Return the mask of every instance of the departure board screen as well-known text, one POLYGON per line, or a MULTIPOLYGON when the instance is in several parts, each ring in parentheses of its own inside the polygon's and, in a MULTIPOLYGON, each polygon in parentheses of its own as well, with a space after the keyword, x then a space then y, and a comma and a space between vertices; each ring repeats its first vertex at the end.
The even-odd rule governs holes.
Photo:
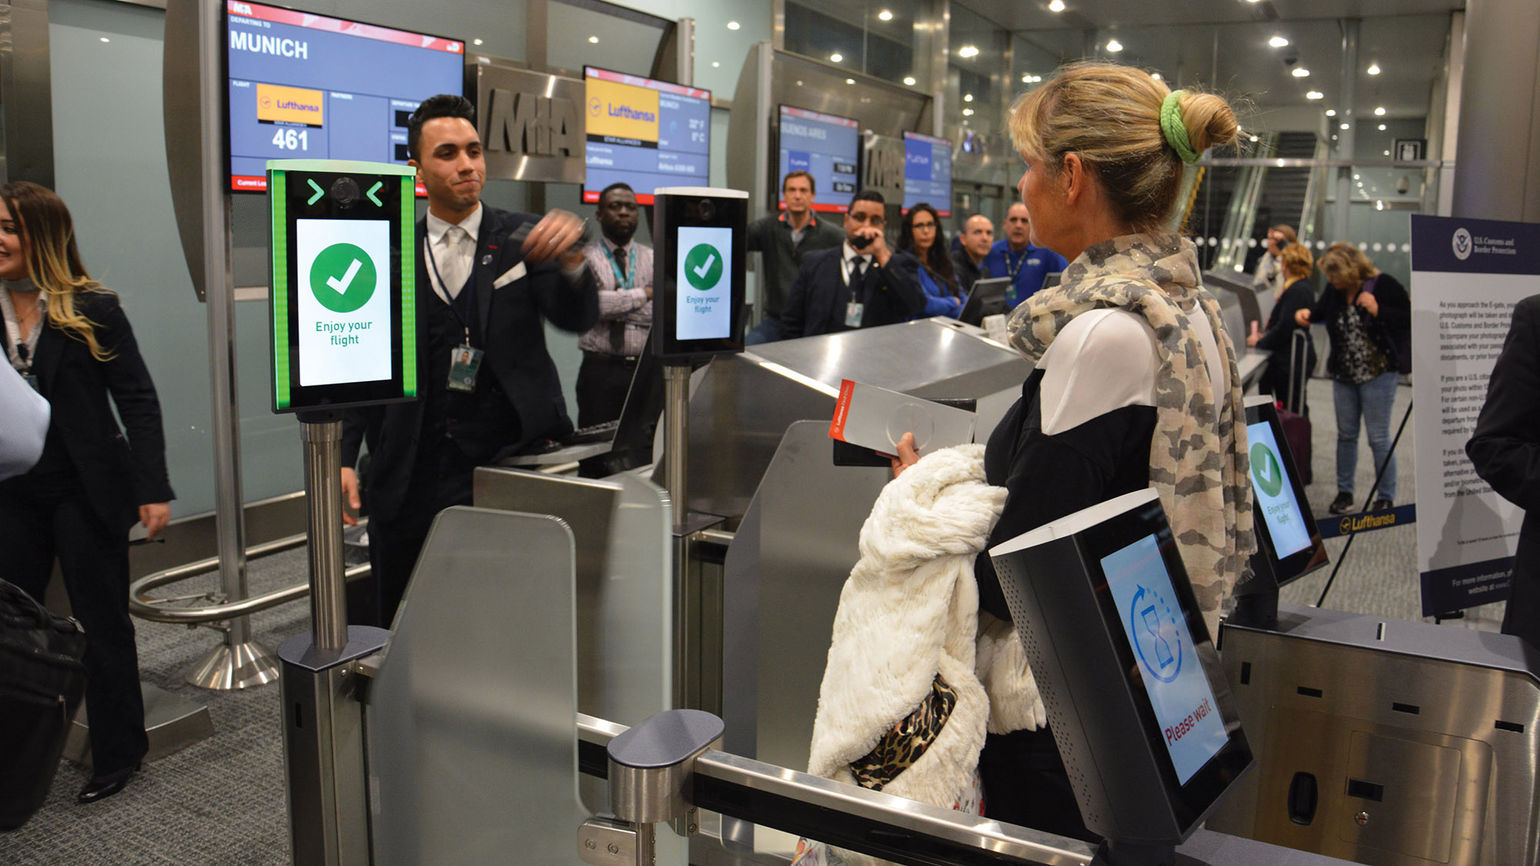
POLYGON ((464 43, 457 40, 377 26, 279 7, 227 0, 227 99, 230 188, 235 191, 266 191, 266 162, 270 159, 341 159, 402 164, 407 162, 407 119, 422 100, 439 93, 464 93, 464 43))
POLYGON ((582 200, 596 204, 603 189, 616 181, 630 184, 641 204, 652 204, 654 190, 662 186, 709 186, 710 119, 711 91, 585 66, 586 96, 586 173, 582 200))
MULTIPOLYGON (((860 149, 860 130, 857 120, 782 105, 779 109, 779 172, 776 179, 776 190, 782 189, 785 174, 797 170, 808 171, 814 178, 815 202, 812 207, 816 211, 843 213, 848 210, 851 198, 858 189, 858 160, 860 149)), ((784 209, 785 203, 782 199, 778 205, 784 209)))
POLYGON ((904 135, 905 149, 905 187, 903 209, 905 213, 918 203, 929 203, 943 218, 951 216, 952 147, 948 140, 906 131, 904 135))

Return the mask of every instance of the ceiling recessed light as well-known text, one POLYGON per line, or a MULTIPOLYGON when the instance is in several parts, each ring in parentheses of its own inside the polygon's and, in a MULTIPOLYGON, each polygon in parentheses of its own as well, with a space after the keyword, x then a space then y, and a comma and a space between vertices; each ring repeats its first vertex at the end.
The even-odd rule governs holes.
POLYGON ((1376 63, 1371 63, 1369 67, 1366 69, 1366 73, 1372 76, 1381 74, 1382 71, 1380 66, 1376 63))
POLYGON ((1308 68, 1302 67, 1296 67, 1291 70, 1292 77, 1301 78, 1309 77, 1311 73, 1308 68))
POLYGON ((712 68, 719 68, 720 66, 720 62, 718 61, 713 61, 711 65, 712 65, 712 68))
POLYGON ((892 20, 894 16, 891 10, 884 9, 879 12, 877 17, 880 21, 887 22, 892 20))
POLYGON ((1339 123, 1339 129, 1346 131, 1350 128, 1350 124, 1346 122, 1339 123))
POLYGON ((740 29, 741 25, 737 20, 731 20, 725 24, 727 29, 735 31, 740 29))
POLYGON ((907 86, 915 86, 917 80, 912 76, 907 76, 903 79, 903 83, 907 86))
POLYGON ((1374 114, 1377 116, 1383 116, 1386 114, 1386 110, 1383 106, 1379 106, 1374 109, 1374 114))
POLYGON ((1388 157, 1392 154, 1391 153, 1388 149, 1383 151, 1383 155, 1387 157, 1388 157))
POLYGON ((594 35, 590 35, 588 38, 588 42, 591 44, 596 44, 600 41, 598 36, 594 35))
POLYGON ((970 103, 974 101, 974 95, 970 93, 963 95, 963 101, 970 103))
POLYGON ((110 41, 109 37, 103 36, 99 37, 99 41, 103 43, 109 43, 110 41))
POLYGON ((843 56, 840 52, 836 52, 829 55, 829 60, 834 63, 839 63, 843 61, 843 56))
POLYGON ((848 78, 844 80, 847 85, 854 85, 856 81, 852 78, 848 78))
POLYGON ((1268 44, 1270 47, 1277 48, 1287 47, 1290 43, 1288 39, 1279 35, 1275 35, 1269 39, 1268 44))
POLYGON ((1049 11, 1056 13, 1062 12, 1065 10, 1066 6, 1063 0, 1051 0, 1048 6, 1049 11))
POLYGON ((1319 100, 1324 98, 1324 93, 1317 90, 1311 90, 1306 93, 1306 98, 1310 100, 1319 100))
POLYGON ((958 55, 963 58, 972 58, 977 56, 980 52, 979 47, 970 44, 959 47, 958 55))
POLYGON ((1163 80, 1163 76, 1159 72, 1151 73, 1152 80, 1160 81, 1163 80))
POLYGON ((1125 49, 1121 42, 1114 38, 1108 41, 1106 45, 1106 50, 1110 53, 1118 53, 1125 49))
POLYGON ((1325 110, 1325 116, 1330 117, 1334 117, 1337 115, 1337 111, 1333 108, 1325 110))
POLYGON ((1378 124, 1378 131, 1386 131, 1387 125, 1383 123, 1378 124))
POLYGON ((1259 137, 1253 133, 1248 139, 1253 143, 1259 142, 1259 137))
POLYGON ((472 40, 474 45, 479 46, 483 44, 484 40, 481 38, 476 38, 472 40))
POLYGON ((971 116, 975 113, 973 108, 964 108, 962 111, 962 115, 966 117, 971 116))
POLYGON ((1354 181, 1361 181, 1361 176, 1357 173, 1353 173, 1352 177, 1354 181))

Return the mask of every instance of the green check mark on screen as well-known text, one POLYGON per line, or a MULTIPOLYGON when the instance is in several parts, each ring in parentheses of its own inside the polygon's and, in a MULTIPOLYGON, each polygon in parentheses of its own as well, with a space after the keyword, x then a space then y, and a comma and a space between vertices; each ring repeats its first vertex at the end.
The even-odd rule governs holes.
POLYGON ((1283 473, 1277 458, 1267 446, 1261 443, 1255 443, 1250 451, 1252 472, 1258 486, 1268 497, 1276 497, 1283 490, 1283 473))
POLYGON ((322 250, 313 261, 310 271, 310 286, 317 300, 326 308, 337 313, 348 313, 359 309, 371 298, 377 283, 377 272, 371 257, 358 246, 347 243, 336 243, 322 250))
POLYGON ((698 291, 707 291, 713 288, 720 280, 723 270, 722 262, 715 247, 707 243, 700 243, 691 248, 685 257, 686 281, 698 291))

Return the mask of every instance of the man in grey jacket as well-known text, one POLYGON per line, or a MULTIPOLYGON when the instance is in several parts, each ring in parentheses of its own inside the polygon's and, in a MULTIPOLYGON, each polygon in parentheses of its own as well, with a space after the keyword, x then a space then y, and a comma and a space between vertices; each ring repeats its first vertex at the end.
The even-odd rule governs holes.
POLYGON ((750 345, 785 339, 780 319, 801 265, 802 258, 807 252, 841 246, 846 234, 835 224, 818 219, 813 209, 816 189, 813 177, 808 171, 789 171, 783 180, 782 198, 785 202, 785 212, 763 217, 750 224, 747 236, 747 250, 762 252, 761 283, 765 318, 746 338, 746 343, 750 345))

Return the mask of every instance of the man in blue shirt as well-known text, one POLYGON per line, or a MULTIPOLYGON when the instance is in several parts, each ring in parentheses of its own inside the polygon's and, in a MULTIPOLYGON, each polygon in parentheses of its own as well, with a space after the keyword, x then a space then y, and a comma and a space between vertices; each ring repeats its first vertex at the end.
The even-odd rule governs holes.
POLYGON ((1006 292, 1006 308, 1012 309, 1041 288, 1048 274, 1062 272, 1068 264, 1064 258, 1048 249, 1034 246, 1030 244, 1030 221, 1027 207, 1020 202, 1010 205, 1005 223, 1006 238, 994 244, 985 259, 985 271, 994 276, 1012 278, 1013 284, 1006 292))

